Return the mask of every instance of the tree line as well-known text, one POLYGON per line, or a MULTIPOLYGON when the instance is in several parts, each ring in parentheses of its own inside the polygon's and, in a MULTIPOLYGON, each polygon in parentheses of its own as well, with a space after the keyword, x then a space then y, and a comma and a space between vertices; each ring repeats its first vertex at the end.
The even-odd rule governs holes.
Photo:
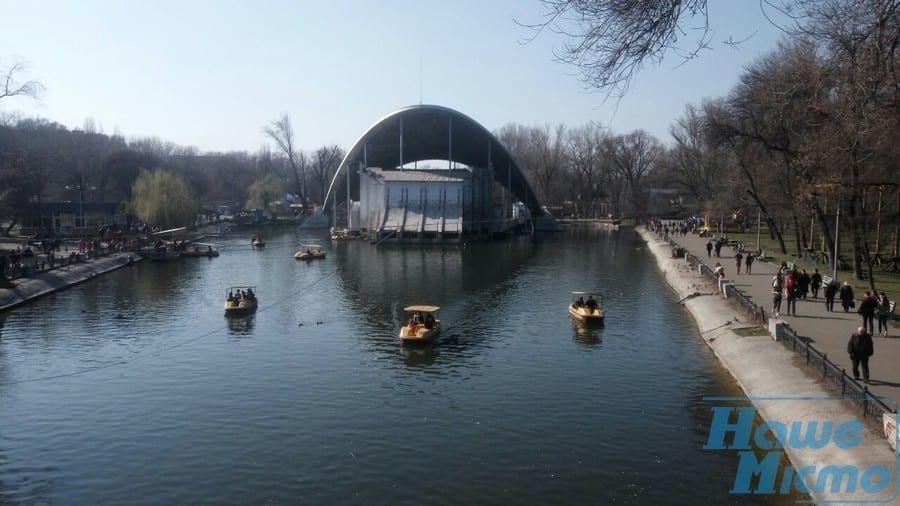
MULTIPOLYGON (((669 210, 673 218, 696 214, 739 225, 755 224, 757 213, 782 253, 834 255, 838 236, 848 243, 854 272, 858 278, 883 256, 898 257, 900 192, 897 162, 900 157, 900 84, 897 53, 900 42, 900 2, 893 0, 773 0, 763 3, 790 14, 790 25, 780 26, 785 34, 775 49, 747 66, 729 94, 686 105, 683 115, 670 126, 668 145, 641 129, 621 135, 598 124, 541 126, 504 125, 494 133, 513 155, 541 202, 552 207, 570 207, 580 216, 626 215, 641 218, 649 213, 650 188, 678 190, 669 210)), ((198 206, 218 202, 246 202, 249 207, 263 207, 287 190, 304 202, 321 202, 345 150, 334 145, 307 152, 300 151, 288 115, 284 115, 262 128, 264 136, 275 143, 275 151, 264 145, 258 152, 204 153, 153 138, 126 141, 119 135, 106 136, 89 126, 71 131, 43 119, 19 119, 0 128, 0 178, 9 185, 0 198, 0 216, 14 217, 42 199, 72 199, 66 188, 90 185, 89 200, 132 202, 134 185, 142 170, 164 169, 186 183, 198 206)), ((692 59, 711 44, 711 21, 704 0, 679 2, 540 0, 549 8, 550 20, 534 28, 548 27, 573 37, 558 54, 559 59, 577 65, 585 83, 616 95, 626 92, 636 70, 646 61, 660 61, 668 51, 692 59), (700 19, 705 29, 688 49, 678 48, 679 36, 700 19)), ((35 93, 39 88, 33 83, 19 93, 35 93)))
MULTIPOLYGON (((866 269, 871 280, 872 263, 890 259, 896 264, 900 242, 900 178, 898 174, 900 146, 900 3, 896 0, 769 0, 760 3, 763 14, 784 13, 789 21, 778 24, 784 35, 777 48, 747 66, 728 95, 686 105, 684 114, 670 128, 673 143, 662 149, 651 141, 644 150, 639 131, 623 137, 606 134, 604 142, 584 140, 605 136, 590 125, 565 134, 565 129, 507 127, 502 131, 525 164, 541 196, 549 200, 593 193, 595 177, 584 168, 595 146, 601 146, 600 188, 606 197, 630 199, 635 211, 641 211, 641 187, 645 183, 680 190, 718 223, 722 217, 754 222, 758 213, 783 254, 819 254, 835 259, 836 251, 846 251, 835 240, 842 236, 850 245, 853 273, 861 280, 866 269), (636 157, 645 155, 647 171, 636 157), (632 171, 619 160, 632 160, 632 171)), ((576 66, 584 83, 615 97, 625 93, 643 64, 661 61, 669 52, 690 60, 711 46, 714 23, 703 0, 678 2, 541 0, 547 9, 545 21, 531 26, 538 33, 546 28, 569 37, 556 58, 576 66), (682 36, 703 27, 696 38, 683 45, 682 36)), ((740 46, 740 41, 727 39, 725 45, 740 46)))
MULTIPOLYGON (((255 154, 243 151, 201 153, 197 148, 182 146, 153 137, 126 140, 119 132, 109 135, 98 130, 92 120, 87 120, 81 129, 71 129, 44 118, 25 118, 6 114, 0 116, 0 231, 5 236, 18 224, 36 222, 43 203, 64 201, 83 202, 119 202, 122 214, 163 227, 181 226, 192 222, 198 212, 212 212, 220 204, 266 209, 270 215, 288 212, 286 204, 278 205, 288 193, 295 195, 297 203, 321 203, 336 169, 344 155, 343 148, 329 144, 309 152, 299 149, 287 114, 262 128, 262 134, 276 141, 276 151, 264 144, 255 154)), ((37 95, 38 86, 34 84, 17 92, 0 93, 0 99, 17 95, 37 95)), ((23 67, 17 65, 1 71, 6 73, 8 87, 23 67)))

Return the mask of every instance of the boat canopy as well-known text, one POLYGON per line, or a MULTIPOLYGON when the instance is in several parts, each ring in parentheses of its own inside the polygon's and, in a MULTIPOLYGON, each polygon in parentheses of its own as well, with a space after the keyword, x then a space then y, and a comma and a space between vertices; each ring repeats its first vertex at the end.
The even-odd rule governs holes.
POLYGON ((577 296, 580 295, 598 295, 598 292, 592 291, 573 291, 572 294, 577 296))
POLYGON ((405 308, 404 307, 404 311, 413 312, 436 312, 440 310, 440 307, 436 306, 424 305, 413 305, 405 308))
POLYGON ((183 234, 187 231, 187 227, 181 227, 155 232, 153 232, 152 235, 157 236, 171 236, 183 234))

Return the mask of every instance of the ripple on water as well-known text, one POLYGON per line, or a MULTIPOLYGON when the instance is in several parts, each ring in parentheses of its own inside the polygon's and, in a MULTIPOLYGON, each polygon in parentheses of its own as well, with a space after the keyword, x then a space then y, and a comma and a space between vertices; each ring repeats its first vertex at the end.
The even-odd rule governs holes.
POLYGON ((290 258, 297 245, 312 238, 294 231, 268 232, 266 250, 250 250, 248 234, 219 240, 220 258, 120 270, 12 312, 0 324, 0 502, 82 504, 241 503, 390 504, 580 503, 754 502, 728 496, 728 475, 735 467, 734 458, 701 451, 708 414, 702 395, 732 390, 683 309, 675 304, 655 267, 632 234, 568 233, 546 242, 519 242, 417 249, 387 248, 354 241, 333 245, 322 262, 302 263, 290 258), (405 318, 401 308, 414 302, 441 305, 445 331, 438 344, 425 348, 403 348, 395 335, 405 318), (604 327, 586 329, 568 319, 566 307, 575 289, 599 290, 609 319, 604 327), (221 300, 228 285, 239 283, 256 284, 262 307, 254 317, 231 321, 222 317, 221 300))

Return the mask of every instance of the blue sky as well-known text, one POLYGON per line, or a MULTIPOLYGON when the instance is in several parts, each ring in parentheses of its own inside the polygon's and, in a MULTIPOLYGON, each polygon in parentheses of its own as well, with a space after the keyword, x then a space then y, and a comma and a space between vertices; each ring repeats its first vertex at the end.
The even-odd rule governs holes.
POLYGON ((0 0, 0 67, 20 60, 28 65, 27 75, 47 87, 38 103, 20 97, 0 102, 3 111, 46 118, 79 129, 89 117, 109 135, 117 131, 126 137, 154 137, 206 151, 255 151, 267 141, 261 129, 285 112, 291 116, 300 149, 311 150, 332 143, 348 148, 374 122, 397 108, 422 102, 450 107, 468 115, 492 131, 512 122, 530 126, 562 123, 575 127, 594 120, 620 134, 642 127, 668 143, 668 128, 689 103, 727 94, 745 65, 774 48, 781 32, 764 18, 757 0, 711 0, 710 16, 715 32, 713 49, 686 64, 672 54, 659 66, 642 70, 627 97, 616 103, 584 89, 571 68, 553 61, 552 52, 564 39, 547 31, 527 45, 520 42, 532 34, 512 20, 539 21, 545 11, 537 0, 232 1, 192 0, 25 1, 0 0), (720 43, 727 38, 741 39, 756 34, 737 50, 720 43))

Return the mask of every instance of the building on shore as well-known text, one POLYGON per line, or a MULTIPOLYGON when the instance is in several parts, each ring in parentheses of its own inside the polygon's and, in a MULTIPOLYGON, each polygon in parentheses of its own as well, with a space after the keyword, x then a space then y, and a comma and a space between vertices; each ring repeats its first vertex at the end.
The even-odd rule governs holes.
POLYGON ((493 134, 469 117, 449 108, 432 105, 417 105, 394 111, 377 122, 362 135, 343 159, 329 187, 324 206, 331 214, 333 227, 365 234, 380 241, 455 241, 471 238, 493 237, 526 231, 559 229, 555 219, 546 213, 511 154, 493 134))

